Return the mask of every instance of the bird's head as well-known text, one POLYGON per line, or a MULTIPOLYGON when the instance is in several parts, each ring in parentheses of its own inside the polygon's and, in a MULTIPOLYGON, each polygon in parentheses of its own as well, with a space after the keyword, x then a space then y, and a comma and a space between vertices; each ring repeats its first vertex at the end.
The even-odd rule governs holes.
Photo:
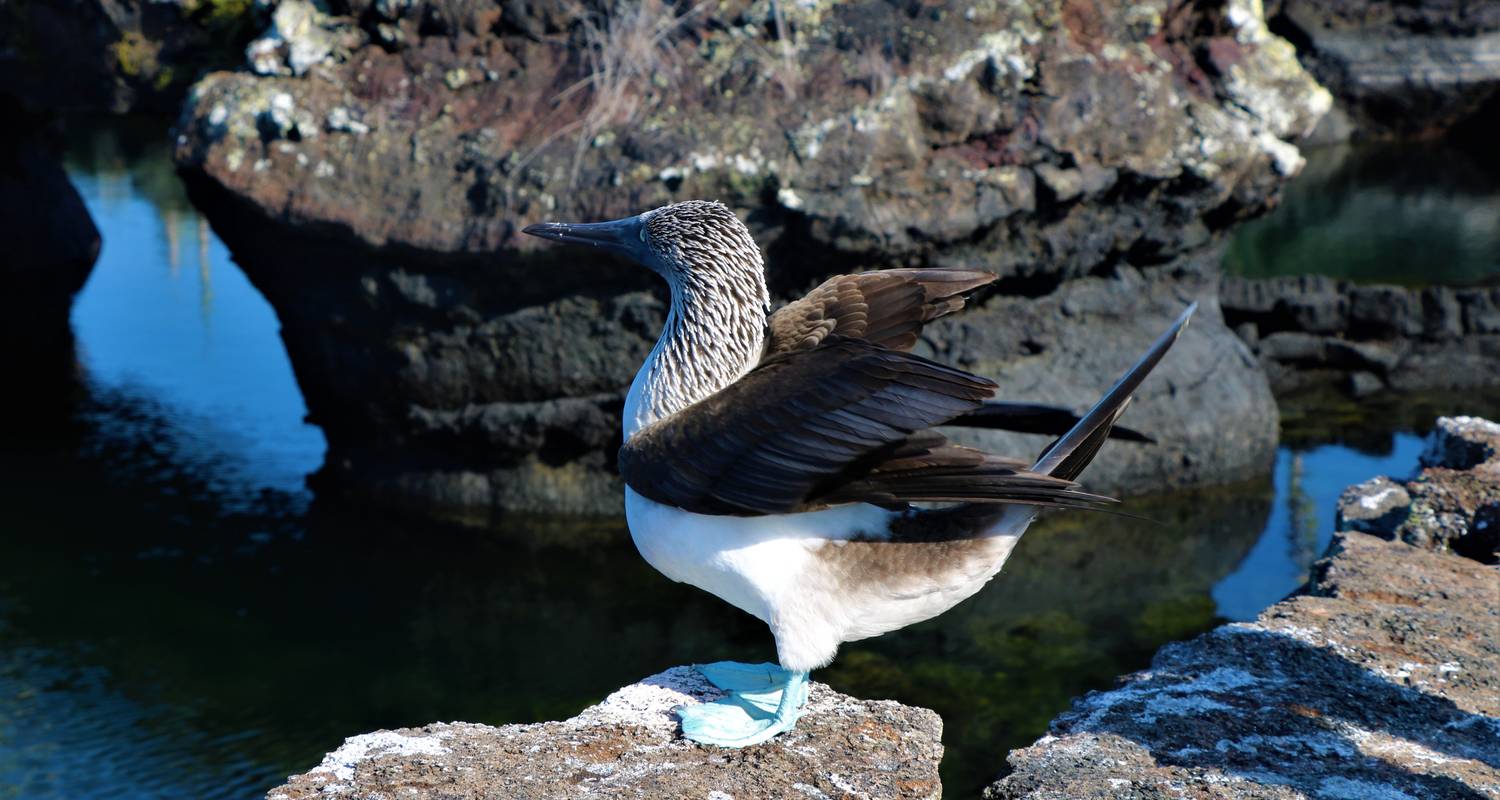
POLYGON ((764 309, 768 304, 762 256, 747 228, 729 208, 718 202, 686 200, 626 218, 599 223, 539 223, 524 228, 524 233, 558 241, 590 246, 622 256, 658 272, 672 286, 675 294, 693 294, 707 290, 764 309))

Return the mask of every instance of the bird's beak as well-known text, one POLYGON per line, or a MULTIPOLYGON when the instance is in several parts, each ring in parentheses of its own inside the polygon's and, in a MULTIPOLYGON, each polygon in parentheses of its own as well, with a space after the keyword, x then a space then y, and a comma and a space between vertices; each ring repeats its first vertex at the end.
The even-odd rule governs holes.
POLYGON ((643 250, 643 224, 638 215, 613 221, 594 223, 563 223, 549 222, 534 224, 523 229, 523 233, 557 241, 601 248, 639 261, 643 250))

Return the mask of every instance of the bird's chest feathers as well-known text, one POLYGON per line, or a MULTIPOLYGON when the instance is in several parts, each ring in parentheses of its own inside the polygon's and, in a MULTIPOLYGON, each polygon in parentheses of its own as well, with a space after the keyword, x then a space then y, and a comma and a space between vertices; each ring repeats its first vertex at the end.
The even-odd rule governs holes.
POLYGON ((815 569, 816 551, 830 540, 844 540, 867 533, 887 531, 890 513, 872 506, 856 505, 806 513, 745 517, 702 515, 657 503, 626 488, 626 514, 632 538, 646 561, 669 578, 699 587, 769 623, 771 612, 811 569, 815 569))

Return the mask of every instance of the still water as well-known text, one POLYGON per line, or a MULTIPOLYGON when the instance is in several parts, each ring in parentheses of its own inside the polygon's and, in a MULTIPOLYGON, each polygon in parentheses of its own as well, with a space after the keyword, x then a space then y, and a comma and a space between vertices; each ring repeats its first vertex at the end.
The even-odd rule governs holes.
POLYGON ((1476 145, 1444 141, 1327 147, 1306 151, 1307 164, 1302 173, 1285 188, 1280 206, 1268 215, 1249 222, 1236 231, 1225 259, 1226 271, 1251 277, 1322 274, 1357 282, 1419 286, 1433 284, 1463 285, 1500 282, 1500 154, 1491 141, 1476 145))
MULTIPOLYGON (((314 501, 301 482, 321 462, 323 439, 309 424, 270 310, 181 194, 158 127, 75 129, 68 166, 104 236, 104 252, 73 313, 86 383, 57 428, 3 454, 0 490, 6 521, 0 528, 0 799, 255 798, 356 732, 458 719, 498 724, 567 717, 621 685, 680 662, 774 657, 762 624, 703 594, 666 581, 636 557, 621 521, 511 517, 484 531, 402 520, 314 501)), ((950 797, 969 797, 1004 768, 1004 752, 1037 738, 1069 699, 1143 666, 1161 644, 1197 634, 1226 619, 1247 619, 1296 588, 1330 536, 1334 502, 1343 486, 1377 473, 1406 473, 1419 448, 1420 419, 1398 432, 1364 429, 1357 448, 1305 438, 1279 455, 1273 476, 1252 484, 1131 504, 1149 522, 1090 515, 1054 516, 1032 530, 998 579, 977 596, 935 621, 846 649, 818 678, 857 696, 888 697, 937 709, 946 721, 944 777, 950 797)))

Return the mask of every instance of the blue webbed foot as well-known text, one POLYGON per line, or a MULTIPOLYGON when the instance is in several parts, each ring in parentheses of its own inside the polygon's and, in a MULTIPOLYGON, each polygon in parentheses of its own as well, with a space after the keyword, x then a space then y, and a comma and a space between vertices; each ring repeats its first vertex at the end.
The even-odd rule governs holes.
POLYGON ((794 726, 807 699, 807 673, 793 673, 772 664, 741 664, 733 662, 717 662, 696 667, 711 683, 728 693, 726 697, 707 703, 682 707, 677 710, 685 737, 696 742, 727 747, 741 747, 764 742, 794 726))

